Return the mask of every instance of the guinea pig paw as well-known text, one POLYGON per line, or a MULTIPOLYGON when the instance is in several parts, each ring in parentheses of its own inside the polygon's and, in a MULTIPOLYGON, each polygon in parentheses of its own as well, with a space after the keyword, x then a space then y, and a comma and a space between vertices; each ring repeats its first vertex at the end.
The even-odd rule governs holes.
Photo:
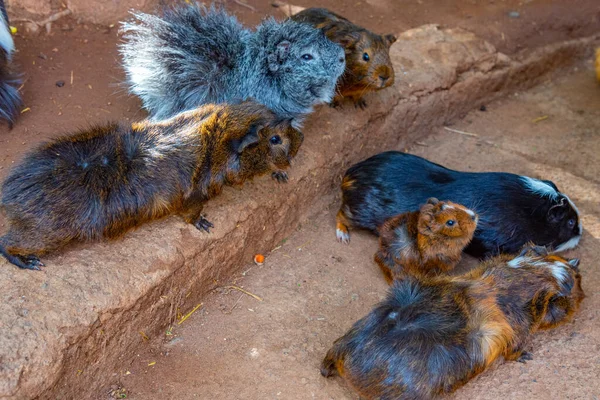
POLYGON ((363 98, 359 98, 354 101, 354 104, 356 108, 361 108, 359 109, 363 110, 367 108, 367 104, 365 100, 363 98))
POLYGON ((345 244, 349 244, 350 240, 349 232, 346 229, 345 231, 341 229, 337 228, 336 231, 336 236, 338 241, 345 244))
POLYGON ((517 361, 521 363, 526 363, 526 361, 533 360, 533 354, 526 351, 523 351, 517 361))
POLYGON ((25 269, 41 271, 41 267, 45 266, 40 260, 37 256, 31 255, 27 255, 29 256, 21 256, 19 257, 22 262, 22 266, 19 266, 20 268, 25 269))
POLYGON ((286 172, 282 171, 274 171, 271 176, 272 176, 273 179, 277 180, 278 183, 287 183, 288 179, 288 176, 286 172))
POLYGON ((194 223, 194 226, 199 230, 203 230, 207 232, 208 233, 210 233, 210 228, 214 228, 214 225, 203 216, 200 216, 198 220, 194 223))

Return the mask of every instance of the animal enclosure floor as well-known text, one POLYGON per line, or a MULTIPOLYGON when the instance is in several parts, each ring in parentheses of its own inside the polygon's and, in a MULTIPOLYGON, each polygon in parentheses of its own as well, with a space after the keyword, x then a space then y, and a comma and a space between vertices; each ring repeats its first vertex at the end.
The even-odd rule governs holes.
MULTIPOLYGON (((316 214, 267 257, 261 268, 248 261, 246 273, 227 282, 261 297, 261 302, 235 289, 217 290, 204 299, 204 305, 167 335, 140 341, 143 349, 135 359, 124 359, 122 367, 99 393, 82 393, 80 398, 104 399, 118 397, 122 387, 129 399, 354 399, 358 398, 339 380, 322 379, 317 368, 330 344, 385 295, 386 285, 372 259, 377 240, 366 233, 354 231, 350 247, 335 242, 334 219, 339 200, 333 194, 314 205, 316 214)), ((408 150, 454 168, 466 170, 503 170, 550 178, 572 197, 583 212, 585 233, 582 245, 572 253, 581 258, 585 291, 588 296, 574 324, 537 336, 532 345, 535 359, 525 364, 503 364, 471 382, 454 397, 461 399, 547 399, 599 399, 600 366, 600 265, 599 155, 600 90, 588 68, 574 72, 561 81, 487 106, 487 112, 475 111, 452 128, 478 134, 477 138, 440 129, 416 143, 408 150), (549 116, 534 123, 533 119, 549 116)), ((16 61, 24 75, 24 109, 12 131, 0 124, 0 181, 23 155, 41 141, 94 124, 113 120, 136 121, 145 116, 136 97, 128 96, 119 83, 124 81, 117 52, 117 26, 110 28, 76 23, 74 19, 65 18, 54 24, 51 34, 30 35, 18 24, 16 61)), ((467 1, 445 0, 301 0, 293 3, 304 6, 326 6, 379 33, 398 32, 427 23, 468 29, 511 56, 517 51, 593 33, 599 19, 597 0, 513 0, 467 1), (577 15, 590 16, 583 24, 577 15), (510 17, 508 12, 517 12, 519 17, 510 17)), ((266 13, 282 17, 270 4, 271 0, 240 0, 257 8, 255 13, 231 0, 222 0, 228 10, 234 12, 245 24, 257 24, 266 13)), ((5 219, 0 214, 0 235, 6 230, 5 219)), ((67 310, 57 309, 48 318, 58 317, 67 310)), ((473 260, 466 260, 462 268, 473 265, 473 260)), ((353 107, 339 112, 354 113, 353 107)), ((2 268, 14 268, 3 261, 2 268)), ((69 298, 69 291, 57 294, 69 298)))
MULTIPOLYGON (((220 289, 208 296, 201 307, 184 322, 162 338, 153 338, 136 358, 124 364, 112 387, 124 387, 129 399, 357 399, 340 378, 326 379, 319 374, 319 363, 334 340, 343 334, 384 296, 387 286, 372 258, 377 246, 376 238, 367 233, 353 231, 350 246, 335 242, 334 218, 339 202, 338 197, 322 200, 321 211, 305 222, 283 243, 267 255, 264 265, 257 266, 249 262, 245 273, 229 283, 260 297, 260 301, 236 289, 220 289)), ((440 128, 407 150, 453 168, 469 171, 503 170, 552 180, 576 202, 583 216, 584 236, 580 246, 569 254, 580 258, 584 289, 587 296, 573 323, 537 335, 531 344, 534 359, 524 364, 513 362, 498 364, 457 391, 451 399, 598 399, 600 395, 600 251, 600 159, 600 89, 595 80, 589 63, 556 82, 549 82, 525 93, 516 93, 508 98, 485 106, 487 111, 474 110, 452 128, 472 135, 461 134, 440 128)), ((475 259, 468 258, 458 267, 462 270, 475 265, 475 259)))

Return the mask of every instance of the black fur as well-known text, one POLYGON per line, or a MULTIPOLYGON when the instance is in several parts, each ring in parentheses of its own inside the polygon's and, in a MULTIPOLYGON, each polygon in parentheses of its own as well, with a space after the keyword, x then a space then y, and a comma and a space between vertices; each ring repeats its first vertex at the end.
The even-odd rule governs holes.
POLYGON ((556 191, 554 198, 536 193, 528 188, 524 179, 532 179, 513 174, 496 172, 474 173, 454 171, 416 156, 399 152, 390 151, 378 154, 349 168, 344 178, 344 182, 351 182, 349 188, 343 190, 343 203, 341 209, 351 226, 368 229, 375 232, 386 219, 401 213, 418 210, 419 206, 429 198, 434 197, 462 204, 479 214, 479 222, 473 240, 466 251, 472 255, 482 257, 504 252, 511 253, 518 252, 523 245, 529 242, 544 246, 556 248, 572 239, 579 237, 582 233, 578 212, 564 194, 560 193, 552 182, 533 180, 548 185, 556 191))

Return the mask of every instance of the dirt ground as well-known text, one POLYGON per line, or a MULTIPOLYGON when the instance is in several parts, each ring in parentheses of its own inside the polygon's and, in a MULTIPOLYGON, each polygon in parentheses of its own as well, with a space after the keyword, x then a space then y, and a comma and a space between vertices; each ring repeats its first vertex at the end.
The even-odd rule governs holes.
MULTIPOLYGON (((174 327, 161 338, 148 342, 147 349, 121 371, 112 388, 124 387, 130 399, 186 399, 201 398, 224 399, 351 399, 356 398, 340 379, 325 379, 319 375, 319 363, 332 342, 372 308, 385 294, 386 284, 372 258, 377 246, 376 238, 365 232, 352 232, 352 243, 348 246, 335 242, 334 219, 339 199, 323 199, 321 212, 298 227, 297 231, 269 254, 263 267, 248 263, 245 273, 230 283, 258 296, 258 300, 235 289, 219 289, 206 298, 202 307, 180 325, 174 327)), ((583 284, 587 297, 573 323, 536 336, 531 346, 535 358, 525 364, 509 363, 497 365, 451 396, 457 399, 598 399, 600 395, 600 312, 600 263, 600 218, 598 169, 600 165, 600 92, 590 68, 583 68, 561 80, 486 106, 487 112, 475 111, 453 128, 478 135, 466 136, 440 129, 408 150, 453 168, 472 171, 501 170, 549 178, 572 197, 582 212, 585 232, 581 245, 570 254, 581 258, 583 284)), ((459 271, 475 265, 476 260, 470 258, 462 261, 459 271)))
MULTIPOLYGON (((264 266, 248 265, 245 275, 233 279, 231 283, 261 297, 261 302, 235 289, 215 290, 192 316, 160 337, 149 339, 137 358, 124 363, 122 368, 95 398, 106 398, 111 390, 123 388, 129 399, 180 399, 203 398, 228 399, 333 399, 356 398, 340 380, 322 379, 317 368, 328 346, 385 295, 386 285, 372 259, 377 240, 364 232, 354 232, 350 247, 336 243, 333 230, 337 201, 333 194, 314 205, 320 211, 268 256, 264 266)), ((556 82, 487 106, 487 112, 474 112, 453 128, 478 133, 478 137, 461 135, 441 129, 413 146, 410 151, 455 168, 466 170, 504 170, 552 179, 574 199, 584 214, 585 235, 581 246, 572 253, 582 258, 584 285, 588 297, 574 323, 537 336, 533 344, 534 360, 524 364, 511 363, 498 366, 461 389, 455 399, 533 398, 600 399, 600 333, 596 330, 599 323, 600 246, 599 171, 600 91, 588 66, 556 82), (534 118, 549 116, 534 124, 534 118)), ((53 34, 34 37, 19 34, 16 39, 18 64, 22 65, 26 80, 23 90, 26 107, 13 131, 0 126, 0 181, 14 163, 36 143, 77 128, 114 119, 136 120, 144 117, 138 100, 128 96, 119 84, 123 79, 116 50, 117 28, 77 24, 67 18, 54 26, 53 34)), ((471 30, 507 53, 585 34, 600 22, 600 12, 596 1, 495 1, 396 1, 392 0, 350 1, 335 0, 326 5, 377 32, 397 32, 429 22, 471 30), (589 14, 589 24, 573 24, 569 22, 574 12, 589 14), (551 34, 539 35, 539 30, 556 27, 551 34), (519 12, 518 17, 508 17, 510 11, 519 12)), ((248 24, 257 23, 265 12, 280 16, 265 0, 245 0, 259 11, 253 12, 228 0, 224 4, 248 24)), ((315 0, 294 3, 307 6, 325 5, 315 0)), ((474 264, 474 260, 466 260, 462 269, 474 264)), ((0 233, 5 229, 0 215, 0 233)))

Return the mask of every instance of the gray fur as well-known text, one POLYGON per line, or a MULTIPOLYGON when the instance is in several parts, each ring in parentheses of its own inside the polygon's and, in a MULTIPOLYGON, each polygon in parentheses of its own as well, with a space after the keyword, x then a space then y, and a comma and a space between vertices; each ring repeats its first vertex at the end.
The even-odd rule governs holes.
POLYGON ((133 14, 136 20, 123 24, 125 42, 120 49, 131 92, 139 96, 153 119, 162 119, 206 103, 234 102, 252 98, 273 110, 279 117, 294 120, 294 125, 299 126, 303 116, 311 112, 314 105, 331 101, 334 94, 336 82, 345 69, 343 49, 327 39, 321 31, 307 25, 291 21, 277 22, 271 18, 264 21, 253 31, 246 29, 232 16, 221 10, 191 5, 169 8, 162 17, 141 13, 133 14), (314 58, 307 61, 301 57, 307 53, 314 58))

